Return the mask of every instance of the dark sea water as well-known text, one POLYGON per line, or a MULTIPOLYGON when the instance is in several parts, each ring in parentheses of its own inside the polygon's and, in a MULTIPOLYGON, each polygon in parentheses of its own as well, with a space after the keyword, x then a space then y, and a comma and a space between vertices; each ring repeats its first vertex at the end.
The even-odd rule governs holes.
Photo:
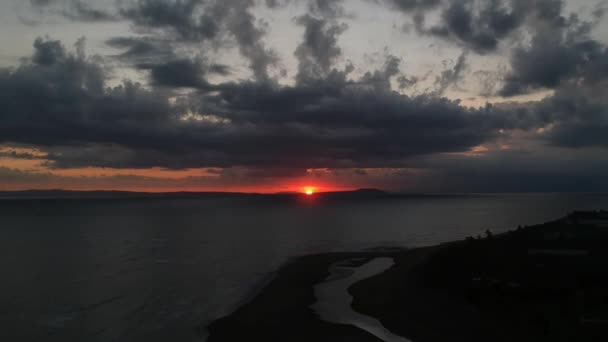
POLYGON ((79 200, 0 200, 0 341, 203 341, 206 323, 229 313, 250 296, 290 257, 312 253, 365 249, 382 246, 413 247, 433 244, 483 233, 487 229, 498 232, 524 225, 539 223, 558 218, 575 209, 608 209, 608 195, 574 194, 529 194, 519 195, 414 196, 390 199, 371 199, 322 201, 311 199, 240 197, 79 200))

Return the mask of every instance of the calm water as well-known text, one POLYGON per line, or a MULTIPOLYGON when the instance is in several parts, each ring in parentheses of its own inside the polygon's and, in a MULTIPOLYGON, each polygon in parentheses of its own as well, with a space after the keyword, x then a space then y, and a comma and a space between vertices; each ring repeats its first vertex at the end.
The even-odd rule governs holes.
POLYGON ((199 341, 207 322, 230 312, 270 278, 275 270, 290 257, 304 254, 385 246, 415 247, 480 234, 489 228, 496 232, 515 227, 519 224, 534 224, 557 218, 572 210, 608 208, 608 195, 534 195, 422 196, 388 200, 377 200, 305 203, 292 200, 265 200, 246 198, 92 200, 0 201, 0 340, 13 341, 199 341))

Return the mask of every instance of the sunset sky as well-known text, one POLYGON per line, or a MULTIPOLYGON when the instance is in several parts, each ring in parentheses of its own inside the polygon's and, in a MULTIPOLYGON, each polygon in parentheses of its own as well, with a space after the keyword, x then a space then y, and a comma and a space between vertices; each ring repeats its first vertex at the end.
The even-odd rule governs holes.
POLYGON ((321 191, 370 187, 409 192, 608 191, 608 23, 605 17, 608 2, 593 0, 165 0, 5 0, 0 3, 0 190, 39 189, 113 189, 143 191, 300 191, 310 185, 321 191))

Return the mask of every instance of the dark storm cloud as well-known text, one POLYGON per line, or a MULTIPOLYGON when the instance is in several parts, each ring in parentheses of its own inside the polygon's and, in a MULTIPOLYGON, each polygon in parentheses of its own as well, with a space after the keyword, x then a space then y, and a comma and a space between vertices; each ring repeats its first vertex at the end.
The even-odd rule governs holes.
POLYGON ((140 69, 149 70, 151 78, 153 84, 161 86, 176 87, 207 88, 211 88, 210 84, 206 81, 205 76, 209 74, 215 74, 226 75, 230 72, 228 66, 220 64, 208 64, 206 60, 201 58, 197 59, 179 59, 159 64, 140 64, 136 66, 140 69))
POLYGON ((44 40, 41 38, 37 38, 34 43, 34 54, 32 58, 33 63, 40 65, 52 65, 66 58, 64 48, 60 41, 54 40, 44 40))
POLYGON ((309 0, 308 3, 309 12, 315 15, 320 16, 326 18, 337 18, 345 15, 344 4, 344 0, 335 0, 331 1, 321 0, 309 0))
POLYGON ((260 24, 251 11, 255 4, 254 0, 177 0, 173 1, 151 0, 139 0, 131 3, 121 9, 122 16, 131 21, 138 27, 145 30, 164 30, 172 34, 178 39, 193 42, 202 42, 209 41, 217 43, 229 36, 235 41, 242 56, 249 60, 251 69, 256 79, 261 80, 267 80, 269 69, 277 63, 275 52, 265 46, 263 39, 266 33, 264 25, 260 24))
POLYGON ((290 0, 265 0, 265 3, 267 7, 272 8, 278 8, 286 5, 289 1, 290 0))
POLYGON ((525 93, 538 88, 556 88, 562 83, 577 80, 584 82, 593 82, 598 79, 603 79, 608 75, 605 61, 608 56, 605 46, 599 42, 589 37, 593 24, 589 22, 580 21, 576 16, 572 16, 568 20, 561 22, 558 27, 553 26, 538 28, 529 46, 516 48, 513 52, 511 58, 511 72, 506 76, 504 85, 499 94, 509 96, 525 93))
MULTIPOLYGON (((95 166, 116 167, 143 167, 160 166, 174 168, 214 166, 283 167, 297 168, 320 167, 376 167, 400 165, 404 159, 412 156, 445 152, 465 151, 494 138, 501 128, 519 127, 523 124, 512 112, 492 107, 468 109, 453 101, 431 95, 410 97, 392 91, 385 83, 398 73, 398 60, 389 55, 383 69, 354 80, 348 79, 346 73, 333 70, 324 77, 293 86, 284 86, 271 82, 222 83, 179 98, 173 102, 161 90, 147 90, 136 84, 128 83, 112 88, 105 87, 103 68, 84 56, 83 52, 71 53, 55 48, 46 53, 47 46, 62 46, 56 42, 40 40, 35 46, 36 54, 50 55, 42 60, 33 59, 13 70, 3 70, 0 74, 0 92, 4 95, 0 101, 0 136, 3 142, 25 143, 40 146, 47 152, 55 167, 95 166)), ((196 86, 202 79, 166 71, 157 75, 157 80, 174 85, 196 86)), ((195 67, 190 74, 197 75, 198 66, 190 61, 181 61, 184 70, 195 67)))
MULTIPOLYGON (((394 6, 398 9, 407 12, 411 12, 431 9, 437 7, 443 0, 383 0, 386 2, 394 6)), ((370 1, 378 3, 381 0, 370 0, 370 1)))
MULTIPOLYGON (((117 15, 130 22, 138 35, 110 38, 107 45, 118 50, 111 61, 125 63, 145 72, 151 82, 146 86, 126 81, 115 87, 108 87, 108 69, 99 59, 86 57, 82 40, 72 52, 59 41, 37 38, 32 55, 15 68, 0 69, 0 143, 37 148, 49 156, 4 150, 0 157, 27 159, 47 159, 49 169, 85 167, 147 168, 156 166, 172 169, 203 167, 227 168, 221 177, 269 178, 301 176, 306 168, 341 169, 362 178, 375 174, 366 168, 407 168, 429 170, 429 178, 416 179, 422 190, 487 191, 596 189, 590 181, 602 179, 608 164, 592 161, 605 159, 601 153, 608 147, 608 49, 591 34, 603 11, 597 9, 591 22, 565 15, 562 0, 449 1, 380 0, 413 16, 420 34, 436 36, 459 45, 464 53, 443 68, 425 95, 407 96, 392 89, 416 87, 418 79, 401 73, 401 59, 386 52, 384 64, 375 70, 355 74, 339 43, 347 25, 341 21, 347 17, 343 1, 306 1, 306 13, 293 20, 303 31, 294 54, 299 65, 294 85, 280 84, 270 76, 278 61, 275 53, 264 44, 268 24, 254 16, 254 6, 263 2, 228 0, 140 0, 123 2, 117 15), (532 39, 513 48, 501 95, 510 96, 548 87, 556 92, 539 102, 503 104, 472 109, 442 97, 448 89, 458 87, 475 59, 467 57, 474 53, 486 54, 509 45, 501 43, 525 31, 532 39), (212 81, 231 74, 228 66, 206 59, 208 49, 235 47, 248 62, 254 78, 243 81, 212 81), (533 144, 526 153, 489 153, 472 158, 461 152, 524 133, 523 144, 533 144), (576 156, 586 150, 601 151, 583 156, 577 166, 559 161, 563 152, 576 156), (198 48, 198 55, 182 53, 198 48), (551 158, 545 151, 560 151, 551 158), (571 179, 580 185, 564 186, 571 179), (431 24, 436 13, 439 22, 431 24)), ((113 19, 87 6, 79 8, 74 0, 66 13, 79 13, 73 20, 96 21, 113 19)), ((30 176, 0 167, 0 173, 17 179, 30 176)), ((289 0, 265 0, 269 8, 286 6, 289 0)), ((50 7, 60 2, 31 0, 42 7, 50 7)), ((494 86, 490 79, 485 93, 489 95, 494 86)))
POLYGON ((106 44, 113 48, 123 50, 123 52, 113 57, 135 64, 148 63, 159 63, 171 60, 176 59, 175 53, 170 41, 167 39, 151 37, 114 37, 107 40, 106 44))
MULTIPOLYGON (((400 74, 400 67, 401 59, 392 55, 387 55, 382 69, 365 73, 359 81, 360 84, 364 85, 366 84, 371 86, 380 91, 391 91, 391 79, 400 74)), ((398 78, 399 85, 401 88, 405 88, 409 79, 403 75, 398 78)))
POLYGON ((502 6, 502 2, 498 0, 489 0, 487 4, 480 9, 478 15, 472 12, 472 4, 467 6, 466 2, 455 2, 443 13, 446 26, 443 28, 438 28, 439 31, 445 29, 448 33, 478 52, 492 51, 496 49, 499 41, 510 33, 519 26, 521 19, 520 14, 508 10, 502 6))
POLYGON ((60 15, 74 21, 93 22, 114 21, 119 20, 119 16, 117 14, 105 9, 95 8, 85 1, 81 0, 29 0, 32 6, 48 13, 60 15))
POLYGON ((532 37, 530 44, 521 43, 511 50, 510 71, 504 76, 502 88, 497 92, 502 96, 510 96, 524 94, 540 88, 555 89, 563 83, 583 78, 585 82, 605 78, 606 49, 603 44, 591 38, 591 32, 604 14, 603 6, 599 5, 593 10, 590 21, 581 20, 577 14, 566 14, 563 0, 501 0, 479 1, 475 0, 447 1, 437 2, 423 2, 407 1, 403 3, 389 1, 394 5, 412 16, 417 32, 424 35, 432 35, 458 44, 477 53, 482 54, 496 51, 501 41, 524 31, 532 37), (439 9, 440 17, 438 23, 429 26, 425 23, 429 11, 439 9))
POLYGON ((607 113, 605 107, 603 111, 604 117, 601 122, 593 121, 589 121, 575 122, 567 124, 560 124, 553 128, 549 135, 550 140, 560 146, 575 148, 579 148, 596 146, 603 147, 608 147, 608 123, 606 120, 607 113))
POLYGON ((227 8, 233 12, 231 18, 228 22, 228 29, 236 39, 241 55, 250 60, 250 67, 256 79, 261 80, 268 80, 268 69, 272 66, 276 64, 278 60, 274 51, 265 47, 262 39, 266 33, 264 29, 259 27, 255 24, 256 18, 250 13, 250 7, 254 5, 252 1, 232 0, 220 2, 221 4, 232 2, 232 7, 227 8))
POLYGON ((168 87, 176 87, 209 88, 209 84, 206 80, 207 76, 212 74, 226 76, 230 74, 230 69, 227 65, 211 62, 203 56, 192 58, 181 58, 175 55, 171 44, 169 40, 160 38, 144 37, 115 37, 106 41, 106 45, 126 51, 116 56, 119 60, 123 60, 132 63, 136 69, 148 71, 151 82, 154 85, 168 87))
POLYGON ((67 53, 59 42, 38 39, 35 44, 34 58, 14 70, 3 70, 0 76, 0 86, 3 96, 0 104, 2 108, 0 116, 3 141, 11 140, 16 141, 27 140, 31 143, 48 145, 86 141, 86 136, 97 139, 112 141, 105 133, 112 130, 126 137, 137 133, 138 121, 155 122, 168 115, 170 108, 164 98, 144 91, 137 85, 129 83, 111 89, 104 86, 105 76, 102 67, 86 59, 83 55, 82 44, 79 44, 77 53, 67 53), (133 132, 127 132, 126 127, 131 127, 133 132), (27 127, 32 130, 27 133, 27 127))
POLYGON ((465 158, 452 155, 418 161, 416 165, 429 171, 418 176, 409 188, 410 191, 441 192, 527 192, 595 192, 608 190, 608 181, 605 176, 608 167, 608 163, 600 151, 577 158, 577 162, 573 163, 569 158, 565 158, 563 151, 546 149, 542 151, 502 151, 488 154, 482 158, 465 158))
POLYGON ((67 18, 76 21, 92 22, 101 21, 115 21, 119 19, 117 15, 104 10, 91 7, 90 5, 82 1, 73 0, 71 6, 67 9, 63 10, 62 14, 67 18))
POLYGON ((284 7, 290 4, 296 3, 305 4, 309 13, 313 15, 328 18, 335 18, 345 16, 346 12, 344 8, 345 0, 333 0, 329 1, 325 0, 265 0, 265 3, 268 8, 275 9, 284 7))
POLYGON ((177 0, 173 1, 155 0, 137 0, 126 7, 121 8, 120 12, 123 17, 131 20, 134 24, 144 28, 159 29, 170 29, 180 37, 184 39, 193 40, 212 39, 219 33, 219 26, 215 19, 207 15, 200 14, 199 16, 195 16, 199 7, 203 2, 203 0, 177 0))
POLYGON ((435 36, 455 42, 479 53, 488 53, 496 50, 500 41, 509 35, 521 25, 526 15, 522 8, 518 4, 519 0, 512 0, 509 7, 505 5, 505 1, 497 0, 482 1, 468 0, 446 2, 442 10, 440 23, 427 28, 425 24, 425 11, 418 11, 413 14, 414 23, 418 33, 435 36))
MULTIPOLYGON (((512 38, 522 30, 534 35, 539 30, 550 30, 559 35, 563 29, 570 27, 578 19, 564 13, 564 0, 458 0, 418 1, 408 0, 404 1, 394 0, 386 0, 394 7, 400 9, 411 16, 416 30, 419 34, 434 36, 457 44, 481 54, 490 53, 496 51, 502 41, 508 38, 512 38), (439 22, 427 26, 428 14, 437 10, 439 14, 439 22)), ((602 6, 597 6, 592 15, 595 21, 599 20, 603 15, 604 11, 602 6)))
POLYGON ((307 14, 296 19, 297 24, 304 26, 305 29, 303 39, 294 53, 299 62, 297 80, 300 83, 305 83, 312 79, 317 79, 325 77, 329 74, 335 61, 341 56, 342 51, 338 44, 338 36, 347 29, 347 25, 338 23, 332 20, 321 18, 317 18, 307 14))
POLYGON ((196 88, 208 86, 203 77, 203 73, 204 73, 202 64, 198 61, 186 59, 180 59, 161 64, 142 64, 138 65, 138 69, 150 70, 151 78, 153 84, 162 86, 177 87, 190 87, 196 88))
POLYGON ((551 124, 543 135, 544 139, 556 146, 576 148, 592 146, 608 146, 608 102, 605 97, 605 91, 608 85, 608 77, 600 87, 596 83, 591 87, 575 83, 564 86, 558 89, 554 95, 545 99, 536 106, 536 116, 546 124, 551 124))

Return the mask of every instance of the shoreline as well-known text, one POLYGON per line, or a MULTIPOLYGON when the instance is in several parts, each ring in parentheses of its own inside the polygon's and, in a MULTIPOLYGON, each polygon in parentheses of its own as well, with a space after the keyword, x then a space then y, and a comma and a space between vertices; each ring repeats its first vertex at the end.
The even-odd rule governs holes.
POLYGON ((314 287, 330 275, 330 268, 333 264, 359 258, 361 265, 376 258, 391 257, 395 262, 392 267, 381 273, 354 283, 348 290, 353 297, 352 307, 356 311, 377 319, 391 332, 416 342, 455 341, 485 342, 489 340, 502 341, 491 333, 490 328, 470 329, 470 324, 478 326, 490 326, 478 315, 472 315, 470 306, 455 299, 440 295, 435 291, 421 288, 418 271, 432 255, 450 246, 464 244, 463 240, 431 246, 397 250, 380 247, 371 251, 326 253, 301 256, 291 259, 277 271, 274 278, 248 302, 229 315, 214 321, 207 327, 208 342, 233 341, 248 339, 271 341, 328 341, 376 342, 382 340, 356 327, 322 321, 309 307, 316 302, 314 287), (446 310, 444 315, 437 316, 436 305, 428 305, 432 301, 446 310), (412 296, 401 296, 407 293, 412 296), (405 301, 406 305, 399 305, 405 301))
POLYGON ((370 260, 379 256, 391 257, 396 252, 343 252, 309 255, 293 258, 280 268, 271 282, 250 301, 229 315, 212 322, 207 328, 209 342, 224 341, 241 341, 247 339, 251 339, 267 341, 351 341, 355 342, 376 341, 381 341, 370 334, 355 327, 325 322, 319 319, 309 307, 317 301, 314 294, 314 286, 322 281, 330 274, 329 266, 334 263, 345 260, 359 258, 363 261, 370 260))
POLYGON ((574 220, 569 217, 539 225, 522 228, 495 236, 488 232, 487 236, 410 249, 384 249, 346 253, 329 253, 296 257, 281 267, 272 281, 250 301, 229 315, 212 322, 208 327, 208 342, 241 341, 248 339, 271 341, 382 341, 377 337, 351 325, 329 323, 321 320, 310 307, 317 300, 313 289, 330 275, 330 267, 338 262, 356 259, 361 265, 375 258, 390 257, 395 264, 383 272, 356 282, 347 289, 352 298, 352 310, 375 319, 392 333, 416 342, 469 341, 600 341, 608 336, 608 326, 587 325, 603 321, 608 315, 608 306, 598 308, 596 302, 608 297, 608 251, 603 252, 608 238, 608 230, 574 220), (587 253, 569 254, 573 247, 587 253), (552 253, 531 253, 539 248, 552 253))
MULTIPOLYGON (((330 267, 336 263, 358 259, 357 265, 363 264, 377 258, 392 258, 396 262, 389 270, 357 282, 348 289, 353 298, 353 308, 357 311, 377 319, 386 327, 383 316, 373 312, 373 307, 367 308, 370 303, 362 299, 379 300, 378 296, 369 296, 366 280, 371 280, 371 285, 375 285, 375 280, 387 273, 396 270, 401 273, 404 267, 409 269, 419 265, 431 254, 444 246, 454 244, 451 242, 440 245, 410 249, 401 249, 380 247, 369 251, 351 252, 339 252, 308 255, 292 258, 277 271, 273 280, 248 302, 229 315, 213 321, 207 328, 209 342, 224 341, 239 341, 247 338, 269 341, 351 341, 355 342, 383 341, 371 334, 353 326, 326 322, 317 317, 310 306, 316 302, 314 287, 330 275, 330 267), (296 330, 298 335, 293 335, 296 330)), ((391 331, 401 335, 399 330, 390 329, 391 331)), ((380 278, 383 284, 384 279, 380 278)))

